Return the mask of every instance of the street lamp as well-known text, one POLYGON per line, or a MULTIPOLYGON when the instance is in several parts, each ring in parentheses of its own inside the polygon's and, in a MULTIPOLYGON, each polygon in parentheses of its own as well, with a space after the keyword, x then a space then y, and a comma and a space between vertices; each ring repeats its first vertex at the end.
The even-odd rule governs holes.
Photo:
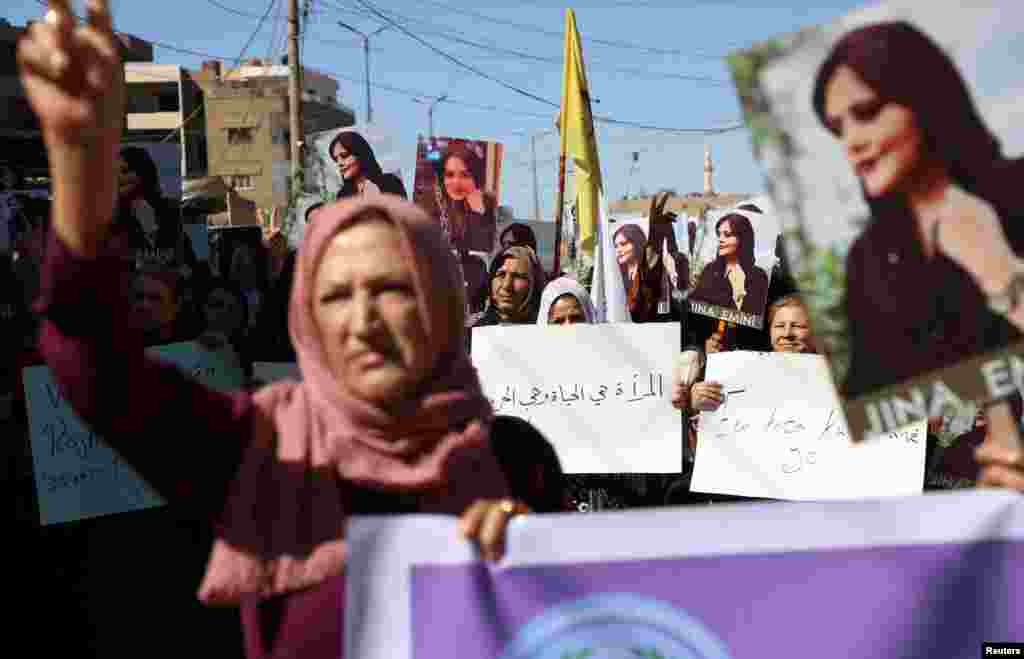
POLYGON ((538 167, 536 149, 536 143, 537 139, 554 133, 558 133, 558 128, 549 130, 530 133, 532 163, 533 185, 534 207, 534 221, 540 221, 541 219, 539 190, 538 167))
POLYGON ((436 105, 448 99, 448 94, 445 93, 429 102, 422 99, 414 98, 414 102, 428 105, 429 138, 433 139, 435 135, 434 131, 433 112, 436 105))
POLYGON ((365 67, 366 121, 369 125, 372 121, 371 92, 369 55, 369 42, 370 38, 379 34, 390 27, 386 25, 368 34, 361 31, 341 21, 337 21, 338 25, 358 35, 363 38, 364 59, 365 67))

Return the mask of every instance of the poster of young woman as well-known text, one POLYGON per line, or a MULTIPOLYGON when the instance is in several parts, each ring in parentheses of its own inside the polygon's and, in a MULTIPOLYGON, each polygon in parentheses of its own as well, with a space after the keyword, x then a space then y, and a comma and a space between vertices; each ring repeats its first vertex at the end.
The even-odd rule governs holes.
POLYGON ((735 208, 709 210, 698 224, 702 230, 696 235, 692 261, 691 282, 692 288, 689 298, 691 312, 759 329, 763 327, 769 284, 778 261, 776 248, 779 232, 778 220, 769 205, 758 199, 758 203, 744 202, 735 208))
POLYGON ((500 143, 459 138, 441 137, 420 140, 417 146, 416 172, 414 186, 414 201, 436 218, 458 251, 490 252, 494 249, 500 190, 500 182, 503 147, 500 143))
POLYGON ((678 314, 673 313, 686 298, 691 282, 690 250, 686 216, 679 216, 673 221, 656 222, 653 238, 649 214, 618 214, 610 225, 614 250, 614 266, 621 276, 631 315, 636 321, 678 320, 678 314))
POLYGON ((854 433, 886 431, 910 421, 1010 395, 1016 390, 1024 365, 1020 335, 1024 313, 1024 221, 1024 204, 1020 200, 1024 130, 1012 111, 1024 101, 1018 63, 1024 55, 1024 43, 1012 27, 1024 20, 1024 4, 1000 0, 961 6, 901 2, 864 9, 826 27, 807 30, 729 57, 742 105, 783 228, 790 265, 805 294, 817 335, 824 341, 834 379, 845 400, 849 426, 854 433))
POLYGON ((313 148, 307 150, 305 188, 307 193, 315 194, 325 201, 329 201, 376 191, 408 196, 401 178, 398 150, 389 131, 377 125, 359 125, 319 132, 307 137, 307 141, 313 148))

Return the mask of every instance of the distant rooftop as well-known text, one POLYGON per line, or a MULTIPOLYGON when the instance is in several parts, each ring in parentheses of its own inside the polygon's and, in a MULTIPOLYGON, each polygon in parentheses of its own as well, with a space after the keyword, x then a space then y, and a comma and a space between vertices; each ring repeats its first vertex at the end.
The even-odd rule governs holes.
MULTIPOLYGON (((665 206, 666 210, 689 215, 697 215, 708 209, 732 208, 758 195, 743 193, 726 193, 707 195, 700 193, 690 193, 683 195, 673 195, 665 206)), ((629 214, 644 214, 649 213, 652 197, 647 197, 610 201, 609 208, 612 213, 629 214)))

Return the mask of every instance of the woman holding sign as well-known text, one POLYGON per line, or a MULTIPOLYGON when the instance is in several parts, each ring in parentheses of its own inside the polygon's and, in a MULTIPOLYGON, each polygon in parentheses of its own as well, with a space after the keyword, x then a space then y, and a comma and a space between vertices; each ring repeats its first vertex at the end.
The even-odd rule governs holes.
MULTIPOLYGON (((807 310, 799 296, 795 295, 788 295, 770 304, 766 312, 772 352, 801 353, 817 353, 816 343, 813 335, 807 310)), ((693 382, 688 393, 682 383, 676 383, 671 401, 677 409, 683 409, 689 404, 690 409, 713 412, 725 401, 721 383, 706 381, 693 382)))
MULTIPOLYGON (((51 0, 46 21, 33 24, 18 50, 21 79, 41 125, 54 177, 54 221, 43 268, 40 349, 74 409, 166 498, 216 528, 217 538, 199 594, 206 603, 241 606, 248 656, 341 657, 346 516, 359 513, 412 512, 462 513, 462 533, 478 542, 484 557, 497 558, 503 551, 506 525, 524 506, 507 498, 508 487, 488 444, 491 434, 510 431, 498 426, 463 346, 464 297, 453 258, 435 224, 414 206, 392 195, 373 195, 327 207, 308 230, 297 267, 290 309, 290 329, 304 380, 273 384, 255 393, 215 393, 146 354, 117 285, 124 264, 106 252, 104 241, 112 220, 118 147, 123 124, 124 80, 107 0, 89 0, 87 22, 78 26, 65 1, 51 0)), ((150 643, 196 642, 189 634, 165 634, 170 621, 155 616, 150 643)), ((147 608, 134 600, 125 607, 147 608)))

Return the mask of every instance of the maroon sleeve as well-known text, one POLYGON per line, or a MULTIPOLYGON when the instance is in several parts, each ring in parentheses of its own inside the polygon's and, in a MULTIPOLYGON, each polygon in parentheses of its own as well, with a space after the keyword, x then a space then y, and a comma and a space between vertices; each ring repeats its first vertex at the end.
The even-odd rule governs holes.
POLYGON ((40 296, 35 307, 42 317, 38 347, 63 395, 77 414, 130 464, 167 500, 189 509, 195 514, 211 520, 221 512, 229 485, 241 461, 242 452, 252 432, 252 403, 248 393, 221 394, 189 379, 176 368, 146 354, 141 333, 132 325, 123 263, 115 257, 83 258, 76 256, 51 232, 41 272, 40 296))

